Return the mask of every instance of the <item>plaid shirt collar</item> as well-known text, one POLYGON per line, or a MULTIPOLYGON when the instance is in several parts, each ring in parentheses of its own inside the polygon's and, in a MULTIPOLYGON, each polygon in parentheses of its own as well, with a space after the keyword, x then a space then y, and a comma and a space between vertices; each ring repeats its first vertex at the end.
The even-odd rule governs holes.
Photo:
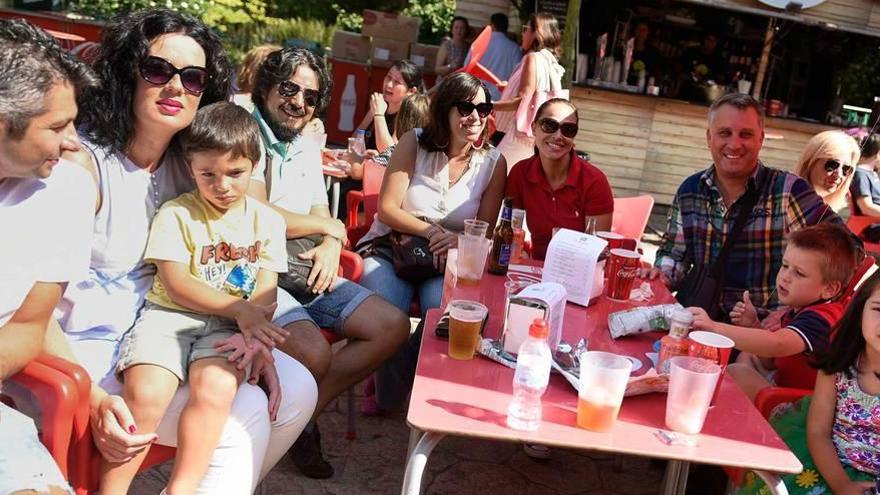
MULTIPOLYGON (((704 194, 716 200, 721 200, 722 196, 717 184, 716 166, 713 165, 704 170, 700 176, 700 184, 705 186, 704 194)), ((746 191, 752 188, 759 188, 767 174, 767 167, 759 160, 748 180, 746 191)), ((734 201, 735 204, 743 197, 741 196, 734 201)))

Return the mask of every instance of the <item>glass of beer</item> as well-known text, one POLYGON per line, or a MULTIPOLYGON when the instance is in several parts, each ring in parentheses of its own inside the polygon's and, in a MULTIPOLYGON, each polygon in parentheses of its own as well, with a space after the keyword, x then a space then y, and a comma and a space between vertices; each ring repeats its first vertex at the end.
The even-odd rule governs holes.
POLYGON ((465 219, 464 222, 464 234, 477 237, 481 237, 485 238, 488 231, 489 226, 488 222, 476 219, 465 219))
POLYGON ((601 351, 590 351, 582 354, 580 358, 580 383, 577 413, 577 425, 582 428, 597 432, 605 432, 610 430, 616 421, 630 374, 633 363, 625 357, 601 351))
POLYGON ((487 307, 477 301, 463 300, 454 300, 449 303, 449 341, 448 354, 451 358, 461 360, 468 360, 472 359, 479 343, 482 322, 487 313, 487 307))

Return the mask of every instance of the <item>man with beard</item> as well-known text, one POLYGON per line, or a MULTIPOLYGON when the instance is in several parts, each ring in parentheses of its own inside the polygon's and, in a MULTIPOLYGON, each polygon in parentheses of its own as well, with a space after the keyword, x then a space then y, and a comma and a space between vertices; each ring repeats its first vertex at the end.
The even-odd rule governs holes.
POLYGON ((320 436, 314 420, 330 401, 369 375, 405 341, 409 334, 409 320, 405 314, 372 292, 350 281, 337 277, 340 255, 346 232, 341 221, 331 218, 321 172, 321 153, 313 140, 302 138, 301 131, 308 122, 328 104, 332 83, 321 60, 305 49, 288 48, 271 53, 258 71, 252 95, 255 106, 253 114, 260 126, 265 154, 253 175, 249 194, 268 203, 285 217, 288 239, 321 236, 317 246, 298 256, 313 263, 307 282, 312 294, 296 294, 296 300, 280 292, 275 322, 290 332, 290 336, 277 347, 306 365, 319 383, 318 403, 311 422, 289 452, 295 465, 309 478, 327 478, 333 475, 333 468, 321 455, 320 436), (331 329, 347 339, 347 344, 333 355, 319 328, 331 329))

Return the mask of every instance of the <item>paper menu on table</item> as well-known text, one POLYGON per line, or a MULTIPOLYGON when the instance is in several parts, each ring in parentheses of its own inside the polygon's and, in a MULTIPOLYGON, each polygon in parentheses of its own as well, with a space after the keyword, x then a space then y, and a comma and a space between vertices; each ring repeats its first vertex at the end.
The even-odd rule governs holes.
POLYGON ((542 282, 555 282, 560 284, 566 289, 567 301, 584 306, 589 304, 593 287, 598 257, 607 245, 607 241, 598 237, 568 229, 560 229, 552 238, 546 254, 542 278, 542 282))

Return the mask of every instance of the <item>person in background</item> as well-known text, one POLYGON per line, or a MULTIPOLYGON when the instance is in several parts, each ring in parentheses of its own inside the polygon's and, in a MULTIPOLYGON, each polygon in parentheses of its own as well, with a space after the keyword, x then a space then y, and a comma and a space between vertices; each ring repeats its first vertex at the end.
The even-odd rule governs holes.
POLYGON ((781 267, 787 237, 790 233, 822 221, 843 224, 841 218, 828 207, 805 180, 794 174, 765 166, 759 159, 764 137, 763 106, 747 94, 731 93, 719 98, 710 106, 707 117, 707 143, 713 162, 708 168, 685 179, 677 191, 667 217, 667 227, 652 270, 645 275, 652 278, 661 276, 664 283, 673 290, 677 290, 691 269, 705 269, 713 264, 745 201, 747 190, 753 190, 758 194, 757 205, 752 211, 739 238, 734 241, 726 264, 723 268, 723 281, 715 308, 725 320, 747 290, 761 318, 780 305, 774 281, 781 267))
MULTIPOLYGON (((880 320, 880 274, 875 273, 859 289, 836 328, 835 344, 817 357, 816 367, 820 370, 812 394, 798 402, 781 414, 770 419, 770 423, 803 465, 802 473, 781 476, 789 493, 795 495, 832 494, 841 495, 862 495, 872 493, 880 476, 880 396, 880 320)), ((740 495, 754 495, 768 493, 767 487, 754 475, 746 475, 744 486, 736 493, 740 495)))
POLYGON ((853 201, 853 215, 863 215, 880 217, 880 178, 877 174, 877 169, 880 164, 880 135, 872 134, 864 138, 858 166, 855 171, 853 179, 850 185, 850 194, 853 201))
POLYGON ((839 130, 830 130, 821 132, 812 137, 805 147, 794 170, 795 174, 807 180, 813 187, 818 195, 838 214, 848 207, 847 197, 855 168, 859 161, 860 153, 858 145, 855 139, 839 130))
POLYGON ((510 167, 534 154, 534 139, 516 130, 516 115, 522 101, 532 102, 535 91, 549 91, 553 86, 561 88, 561 80, 564 70, 557 60, 561 43, 561 35, 557 20, 550 14, 540 13, 531 15, 527 23, 523 26, 521 47, 527 52, 511 76, 502 94, 501 100, 495 103, 496 129, 505 134, 498 147, 510 167))
MULTIPOLYGON (((397 140, 412 129, 427 127, 430 116, 430 100, 427 95, 418 93, 407 96, 401 104, 395 123, 394 130, 394 137, 397 140)), ((373 157, 373 161, 383 166, 387 166, 397 144, 391 146, 384 151, 373 157)), ((352 178, 361 179, 363 172, 363 166, 358 167, 356 164, 352 166, 352 178)))
POLYGON ((463 67, 470 45, 470 28, 468 20, 463 17, 457 16, 453 18, 450 28, 450 37, 444 39, 441 43, 435 62, 435 71, 440 79, 463 67))
POLYGON ((694 316, 693 328, 718 333, 729 337, 741 352, 734 363, 726 369, 744 392, 752 399, 764 388, 774 386, 808 389, 814 387, 816 371, 810 367, 810 361, 816 354, 826 351, 831 341, 832 329, 844 312, 847 300, 843 293, 855 271, 857 251, 850 234, 844 226, 822 223, 791 233, 775 283, 780 302, 790 308, 782 318, 780 330, 764 331, 747 291, 732 311, 730 318, 733 325, 712 321, 702 308, 688 308, 694 316))
POLYGON ((248 51, 241 63, 237 75, 237 92, 233 97, 233 102, 249 111, 253 111, 253 103, 251 99, 251 92, 254 86, 254 80, 258 71, 260 66, 269 54, 273 52, 281 49, 281 46, 273 44, 264 44, 255 47, 248 51))
POLYGON ((709 81, 713 81, 717 84, 722 85, 727 84, 724 73, 725 63, 718 49, 718 40, 716 34, 708 33, 704 37, 700 44, 686 51, 681 60, 683 72, 680 77, 684 78, 681 84, 681 98, 701 102, 706 101, 705 84, 709 81))
POLYGON ((260 68, 253 93, 255 108, 253 115, 260 127, 265 158, 255 174, 248 194, 269 204, 285 218, 288 239, 319 237, 316 247, 297 256, 313 261, 307 281, 308 293, 292 295, 280 290, 276 323, 289 332, 288 338, 276 347, 305 364, 318 382, 318 401, 310 422, 290 452, 290 458, 302 473, 311 478, 328 478, 334 474, 333 466, 324 459, 316 419, 330 402, 378 368, 408 337, 410 324, 406 314, 369 290, 349 280, 338 277, 338 269, 346 232, 344 223, 330 217, 327 194, 321 174, 321 151, 312 140, 301 135, 305 124, 328 105, 332 89, 331 77, 322 60, 306 49, 286 48, 270 55, 260 68), (319 329, 331 330, 347 340, 345 345, 333 352, 319 329))
POLYGON ((393 134, 395 120, 403 99, 412 94, 419 92, 422 87, 422 77, 421 70, 407 59, 394 62, 383 79, 382 93, 373 93, 370 98, 370 107, 356 130, 366 130, 365 144, 367 150, 375 150, 381 153, 397 142, 393 134))
POLYGON ((654 44, 650 42, 650 28, 646 22, 639 22, 636 26, 633 33, 634 41, 634 47, 632 57, 630 84, 637 84, 638 80, 638 70, 645 70, 647 75, 656 75, 657 70, 660 62, 660 55, 654 44), (642 61, 641 67, 636 63, 642 61))
MULTIPOLYGON (((478 62, 495 75, 501 81, 507 81, 522 58, 522 48, 508 36, 509 19, 504 13, 494 13, 490 18, 490 24, 492 31, 489 45, 478 62)), ((495 84, 485 81, 483 82, 489 91, 493 101, 498 101, 501 97, 500 91, 495 84)), ((472 48, 469 52, 463 65, 467 65, 471 58, 472 48)))
MULTIPOLYGON (((487 126, 491 105, 488 92, 478 79, 469 74, 455 73, 442 81, 431 101, 429 122, 426 128, 417 128, 403 135, 393 154, 380 191, 377 218, 357 248, 365 255, 362 284, 379 294, 403 312, 408 313, 414 295, 418 294, 422 318, 429 309, 440 306, 447 250, 457 247, 458 236, 464 229, 464 220, 475 218, 494 224, 500 209, 507 167, 501 154, 486 143, 487 126), (409 282, 398 276, 393 265, 387 240, 394 231, 427 238, 437 275, 416 283, 409 282)), ((411 387, 421 336, 419 329, 376 374, 377 403, 383 410, 394 410, 403 403, 411 387)))
POLYGON ((609 183, 604 173, 593 165, 579 157, 574 150, 574 139, 578 131, 578 115, 576 107, 566 99, 551 99, 541 105, 532 124, 535 140, 536 155, 514 165, 508 176, 505 196, 513 198, 514 207, 525 209, 527 226, 532 236, 532 257, 543 261, 554 227, 560 227, 584 232, 586 219, 595 218, 597 230, 610 231, 613 209, 613 194, 609 183))
MULTIPOLYGON (((80 149, 73 122, 77 112, 75 93, 97 82, 86 65, 65 52, 48 33, 22 20, 0 20, 0 227, 4 233, 4 241, 0 245, 0 387, 6 386, 3 381, 20 371, 42 351, 49 321, 67 283, 87 276, 91 246, 91 227, 96 190, 89 173, 76 164, 61 158, 62 153, 80 149)), ((39 440, 33 419, 0 401, 0 493, 72 494, 60 470, 39 440)), ((16 397, 14 386, 10 386, 4 392, 16 397)))

